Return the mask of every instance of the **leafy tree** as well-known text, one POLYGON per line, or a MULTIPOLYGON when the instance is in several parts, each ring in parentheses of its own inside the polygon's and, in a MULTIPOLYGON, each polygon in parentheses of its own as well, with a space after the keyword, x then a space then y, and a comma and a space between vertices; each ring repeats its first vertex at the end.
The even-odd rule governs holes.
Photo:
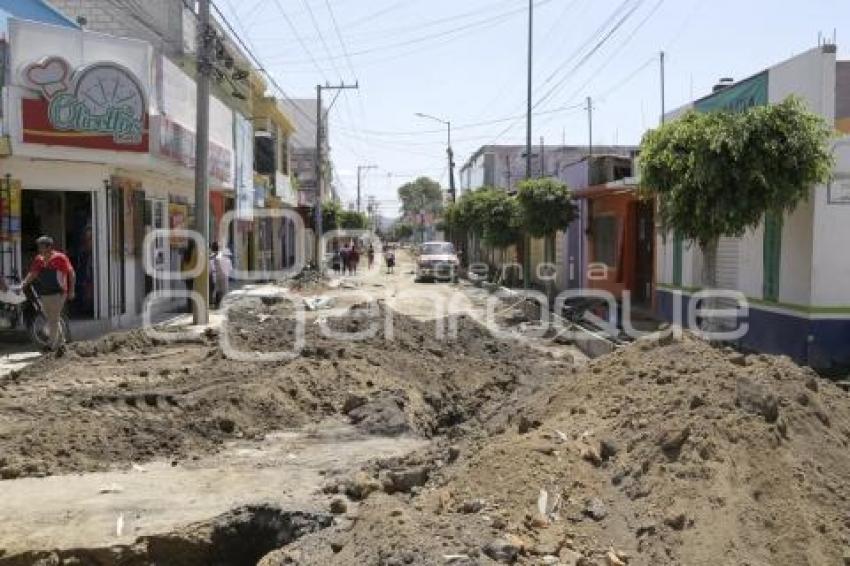
POLYGON ((403 185, 397 190, 400 198, 404 215, 409 217, 424 212, 436 215, 442 211, 443 207, 443 191, 438 182, 426 177, 419 177, 414 181, 403 185))
POLYGON ((714 285, 714 260, 717 242, 721 236, 739 236, 758 225, 767 213, 792 211, 816 184, 827 182, 834 162, 827 146, 833 133, 822 118, 808 111, 799 99, 792 97, 777 105, 754 107, 740 113, 722 111, 707 113, 692 112, 645 135, 641 145, 642 186, 645 193, 657 195, 661 222, 682 236, 699 244, 706 256, 705 284, 714 285))
POLYGON ((455 204, 450 206, 447 217, 455 228, 479 235, 483 235, 487 218, 490 212, 490 206, 493 200, 493 195, 497 192, 504 192, 492 187, 481 187, 464 194, 455 204))
POLYGON ((322 227, 323 231, 335 230, 340 228, 341 217, 344 211, 341 204, 337 201, 333 200, 327 200, 322 205, 322 227))
POLYGON ((497 248, 504 248, 519 242, 522 236, 522 213, 517 199, 503 191, 497 189, 481 193, 482 206, 487 212, 483 219, 483 240, 490 245, 497 248))
POLYGON ((521 208, 523 222, 528 233, 535 237, 543 237, 553 235, 558 231, 566 229, 576 216, 576 208, 570 191, 564 183, 552 178, 531 179, 520 182, 518 186, 517 198, 521 208))
POLYGON ((393 225, 393 230, 394 236, 396 240, 405 240, 410 238, 414 235, 414 230, 413 226, 408 223, 404 222, 398 222, 393 225))
POLYGON ((361 230, 369 228, 369 219, 366 213, 354 211, 341 211, 339 218, 339 223, 341 228, 346 229, 359 229, 361 230))
POLYGON ((572 195, 566 184, 552 178, 522 180, 518 186, 517 198, 521 213, 522 222, 527 232, 534 237, 546 237, 546 258, 548 262, 553 259, 555 247, 554 241, 555 235, 559 230, 565 230, 576 216, 576 207, 572 199, 572 195))
POLYGON ((790 98, 781 104, 751 108, 743 113, 715 112, 705 114, 692 112, 645 135, 641 148, 642 182, 644 189, 658 194, 661 219, 667 225, 702 246, 723 236, 741 236, 746 230, 757 226, 767 211, 792 211, 814 185, 828 180, 833 162, 826 146, 832 133, 822 119, 806 110, 798 99, 790 98))

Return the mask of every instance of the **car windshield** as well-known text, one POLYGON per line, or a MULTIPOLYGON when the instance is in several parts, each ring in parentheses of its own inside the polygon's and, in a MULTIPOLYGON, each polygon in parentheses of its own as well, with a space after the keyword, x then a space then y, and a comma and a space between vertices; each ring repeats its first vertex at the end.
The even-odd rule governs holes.
POLYGON ((441 255, 454 254, 454 249, 452 243, 427 243, 422 245, 421 254, 424 255, 441 255))

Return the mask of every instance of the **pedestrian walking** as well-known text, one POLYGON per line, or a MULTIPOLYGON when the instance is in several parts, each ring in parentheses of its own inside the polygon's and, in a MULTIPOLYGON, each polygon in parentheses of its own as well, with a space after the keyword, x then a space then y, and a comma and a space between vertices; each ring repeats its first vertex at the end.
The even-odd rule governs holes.
POLYGON ((341 256, 341 252, 339 248, 335 248, 332 255, 332 268, 335 274, 339 276, 342 269, 341 260, 342 262, 341 256))
POLYGON ((46 350, 62 352, 65 338, 61 320, 66 301, 73 301, 75 297, 76 275, 71 262, 65 254, 55 249, 53 239, 48 236, 41 236, 36 241, 38 252, 23 283, 25 289, 34 284, 40 298, 42 306, 47 322, 48 345, 46 350))
POLYGON ((394 273, 395 261, 395 254, 393 250, 387 250, 385 253, 385 258, 387 269, 387 274, 391 274, 394 273))
POLYGON ((211 270, 214 279, 213 304, 216 309, 220 308, 221 303, 223 299, 229 291, 230 283, 230 278, 232 274, 233 268, 230 250, 226 248, 222 251, 216 241, 211 244, 212 255, 211 270))
POLYGON ((370 243, 367 251, 368 269, 371 271, 372 268, 374 263, 375 253, 374 247, 372 243, 370 243))
POLYGON ((189 238, 186 247, 183 252, 181 264, 181 275, 185 285, 186 290, 188 294, 186 308, 189 313, 193 313, 193 304, 192 295, 194 288, 194 277, 193 273, 196 269, 198 260, 197 253, 197 247, 193 238, 189 238))
POLYGON ((357 269, 360 259, 360 252, 356 244, 352 248, 349 257, 349 270, 352 275, 357 275, 357 269))
POLYGON ((347 243, 340 252, 340 263, 342 271, 342 275, 345 276, 349 269, 349 264, 350 250, 347 243))

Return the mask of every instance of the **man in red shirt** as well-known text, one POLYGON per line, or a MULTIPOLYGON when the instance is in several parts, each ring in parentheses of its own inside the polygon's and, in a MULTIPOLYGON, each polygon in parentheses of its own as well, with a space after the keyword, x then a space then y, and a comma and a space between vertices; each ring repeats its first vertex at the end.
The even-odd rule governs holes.
POLYGON ((75 272, 68 257, 63 253, 54 249, 54 240, 48 236, 41 236, 36 241, 39 253, 33 261, 30 270, 23 283, 25 289, 34 283, 41 299, 42 306, 47 320, 47 329, 49 340, 49 349, 56 351, 62 348, 64 339, 61 318, 66 300, 74 300, 75 278, 75 272))

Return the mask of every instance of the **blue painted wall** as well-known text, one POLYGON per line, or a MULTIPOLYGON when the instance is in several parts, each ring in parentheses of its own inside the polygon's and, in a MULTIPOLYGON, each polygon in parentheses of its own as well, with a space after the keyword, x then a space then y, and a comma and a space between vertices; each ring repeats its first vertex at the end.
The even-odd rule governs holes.
MULTIPOLYGON (((809 319, 765 310, 751 304, 748 317, 749 331, 739 342, 741 346, 764 353, 788 355, 799 363, 806 364, 819 369, 850 367, 850 319, 809 319)), ((678 294, 666 289, 659 289, 656 293, 656 311, 661 320, 672 321, 676 300, 680 302, 683 320, 687 321, 690 306, 690 295, 683 293, 678 294)))

